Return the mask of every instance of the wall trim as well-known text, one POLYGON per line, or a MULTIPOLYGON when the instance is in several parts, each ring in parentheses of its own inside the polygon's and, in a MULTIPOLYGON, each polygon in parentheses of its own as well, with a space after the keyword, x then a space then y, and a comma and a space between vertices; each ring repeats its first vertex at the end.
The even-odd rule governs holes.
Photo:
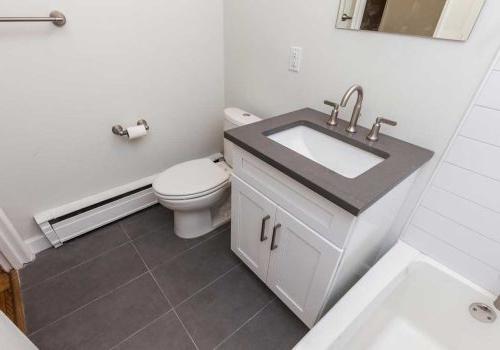
POLYGON ((22 268, 24 264, 33 261, 35 257, 35 255, 28 245, 21 239, 21 237, 3 210, 0 208, 0 251, 4 258, 13 268, 18 269, 22 268))
POLYGON ((39 236, 33 237, 25 240, 24 242, 31 250, 35 255, 47 249, 52 247, 51 243, 49 241, 45 236, 41 235, 39 236))

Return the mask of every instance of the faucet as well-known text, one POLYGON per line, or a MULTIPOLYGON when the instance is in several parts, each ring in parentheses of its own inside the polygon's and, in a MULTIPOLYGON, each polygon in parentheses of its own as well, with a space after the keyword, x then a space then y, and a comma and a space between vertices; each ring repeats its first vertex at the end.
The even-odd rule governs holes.
POLYGON ((398 122, 384 118, 378 117, 371 130, 366 138, 370 141, 375 142, 379 140, 379 134, 381 126, 382 123, 387 125, 396 126, 398 122))
POLYGON ((350 122, 346 130, 347 132, 352 133, 356 133, 356 129, 358 120, 360 115, 364 93, 363 95, 363 88, 359 85, 356 84, 351 87, 345 94, 342 99, 340 105, 342 107, 346 107, 347 103, 354 92, 357 92, 357 100, 355 105, 353 111, 350 122))
POLYGON ((333 107, 330 118, 329 119, 327 122, 328 125, 332 126, 336 126, 338 123, 338 119, 339 105, 336 103, 326 100, 325 99, 324 104, 333 107))
POLYGON ((498 297, 494 302, 494 306, 499 310, 500 310, 500 294, 498 297))

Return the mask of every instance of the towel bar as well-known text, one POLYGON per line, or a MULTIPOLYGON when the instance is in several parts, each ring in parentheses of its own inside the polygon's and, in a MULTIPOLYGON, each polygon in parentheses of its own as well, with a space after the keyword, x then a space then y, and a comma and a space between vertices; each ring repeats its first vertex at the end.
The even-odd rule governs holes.
POLYGON ((61 27, 66 24, 66 18, 61 12, 57 11, 53 11, 49 13, 49 17, 0 17, 0 22, 52 22, 55 26, 61 27))

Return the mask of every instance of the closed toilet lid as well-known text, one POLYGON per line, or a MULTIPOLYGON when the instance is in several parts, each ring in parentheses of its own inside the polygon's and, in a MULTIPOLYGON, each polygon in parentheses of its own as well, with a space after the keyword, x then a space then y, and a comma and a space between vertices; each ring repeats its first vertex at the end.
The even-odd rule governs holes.
POLYGON ((190 161, 176 165, 168 169, 159 175, 153 183, 153 189, 158 193, 165 196, 187 196, 208 191, 228 181, 230 174, 214 164, 209 158, 203 158, 190 161))

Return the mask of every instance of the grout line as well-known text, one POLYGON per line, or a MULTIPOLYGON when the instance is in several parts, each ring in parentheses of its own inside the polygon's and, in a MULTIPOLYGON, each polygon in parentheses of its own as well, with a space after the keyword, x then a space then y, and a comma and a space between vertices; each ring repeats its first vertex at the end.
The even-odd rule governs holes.
POLYGON ((479 206, 482 208, 497 214, 500 214, 500 212, 492 208, 464 196, 452 191, 435 184, 431 184, 430 186, 434 188, 442 191, 466 201, 470 202, 479 206))
MULTIPOLYGON (((151 272, 151 270, 143 258, 138 249, 133 242, 131 244, 134 250, 137 254, 143 264, 146 269, 146 272, 151 272)), ((153 278, 154 280, 154 277, 153 278)))
MULTIPOLYGON (((67 269, 62 271, 43 280, 28 287, 22 288, 22 292, 26 292, 32 289, 41 285, 46 282, 56 278, 83 265, 88 263, 99 258, 127 245, 128 244, 132 244, 132 241, 129 240, 119 245, 104 251, 101 253, 88 259, 84 260, 76 265, 72 266, 67 269)), ((53 248, 56 249, 62 249, 62 247, 60 248, 53 248)))
POLYGON ((149 273, 159 290, 167 302, 172 308, 173 309, 171 309, 181 324, 181 325, 193 344, 197 350, 199 350, 199 348, 196 343, 194 339, 181 319, 177 312, 173 306, 173 304, 166 295, 153 274, 151 270, 148 270, 149 273))
POLYGON ((414 223, 411 224, 416 227, 418 230, 422 231, 428 235, 457 251, 458 251, 465 255, 490 268, 495 271, 500 272, 500 270, 497 268, 482 260, 468 252, 454 245, 442 238, 433 233, 432 233, 425 229, 414 223))
POLYGON ((432 212, 437 215, 446 219, 474 233, 498 245, 500 244, 500 242, 490 236, 487 235, 465 224, 460 222, 455 219, 448 216, 435 209, 429 207, 423 204, 422 203, 422 207, 432 212))
POLYGON ((441 191, 442 191, 468 202, 472 203, 482 208, 497 214, 500 214, 500 212, 499 211, 480 203, 475 201, 475 200, 468 198, 457 193, 440 186, 433 183, 429 186, 441 191))
POLYGON ((127 232, 123 224, 122 225, 122 221, 121 219, 118 223, 118 227, 119 226, 121 230, 129 240, 129 241, 133 241, 129 234, 127 232))
POLYGON ((173 309, 171 309, 166 312, 162 314, 141 328, 131 334, 127 337, 116 344, 112 347, 111 346, 110 350, 116 349, 117 347, 133 337, 139 333, 144 330, 148 327, 173 311, 173 309))
MULTIPOLYGON (((166 260, 152 267, 151 267, 145 262, 146 265, 148 269, 154 270, 158 268, 163 265, 167 264, 180 257, 186 254, 190 251, 214 239, 226 230, 220 230, 220 231, 217 229, 209 233, 213 236, 207 238, 192 246, 180 252, 166 260)), ((132 241, 132 243, 135 247, 134 241, 132 241)))
POLYGON ((496 107, 486 105, 477 103, 473 104, 473 106, 481 107, 482 108, 491 110, 496 111, 500 111, 500 109, 496 107))
POLYGON ((211 286, 224 277, 243 264, 240 262, 224 273, 208 284, 201 288, 190 296, 175 306, 173 308, 177 308, 184 304, 195 296, 199 294, 201 292, 211 286))
MULTIPOLYGON (((153 280, 157 287, 160 292, 171 308, 169 311, 172 311, 175 315, 179 321, 181 325, 193 344, 196 349, 196 350, 200 350, 196 343, 193 337, 190 333, 178 314, 175 309, 172 303, 159 284, 152 271, 146 263, 139 252, 136 246, 132 243, 136 251, 139 255, 139 256, 146 267, 147 271, 153 280)), ((209 239, 205 240, 208 241, 209 239)), ((204 240, 202 243, 205 242, 204 240)), ((130 337, 133 336, 132 334, 130 337)))
POLYGON ((271 300, 260 309, 252 316, 247 320, 233 332, 225 338, 218 344, 214 347, 214 350, 218 349, 221 345, 222 345, 233 336, 246 325, 250 322, 255 318, 269 306, 278 299, 274 296, 271 300))
POLYGON ((192 342, 194 346, 197 350, 199 350, 199 348, 194 339, 190 333, 182 320, 175 309, 174 307, 173 311, 177 318, 181 324, 181 325, 185 331, 192 342))
POLYGON ((485 178, 492 180, 496 182, 500 182, 500 180, 496 178, 486 175, 469 168, 467 168, 463 166, 448 160, 446 160, 442 161, 456 167, 467 171, 485 178))
POLYGON ((468 136, 464 134, 459 134, 458 136, 463 138, 471 140, 485 145, 491 146, 495 148, 500 148, 500 145, 485 141, 474 137, 468 136))
MULTIPOLYGON (((128 240, 121 244, 105 251, 91 258, 85 260, 75 265, 23 290, 25 292, 30 290, 35 287, 62 275, 111 252, 130 244, 138 255, 146 270, 140 274, 126 282, 82 305, 31 333, 27 334, 30 337, 35 335, 58 322, 69 317, 80 310, 126 286, 138 279, 148 274, 150 275, 171 308, 171 309, 125 339, 121 341, 112 348, 114 348, 123 342, 139 332, 169 312, 173 311, 187 334, 193 343, 196 349, 199 349, 196 343, 178 314, 173 305, 160 287, 152 272, 152 269, 148 266, 131 238, 123 227, 120 221, 119 227, 128 240)), ((179 257, 191 250, 217 237, 231 227, 225 224, 208 233, 212 235, 203 240, 155 267, 156 268, 179 257)), ((192 297, 208 287, 242 264, 239 263, 210 283, 199 290, 191 296, 178 305, 181 305, 192 297)), ((156 230, 147 234, 148 235, 158 231, 156 230)))
POLYGON ((54 324, 66 318, 82 309, 95 302, 105 297, 126 286, 140 278, 146 275, 149 271, 146 271, 126 282, 120 285, 108 292, 100 296, 95 298, 83 305, 62 316, 55 320, 38 329, 35 331, 28 334, 30 336, 32 336, 36 334, 54 324))
MULTIPOLYGON (((133 238, 127 234, 132 242, 140 240, 148 236, 159 232, 164 230, 165 229, 170 227, 170 225, 169 223, 165 223, 147 232, 141 234, 133 238)), ((126 230, 124 227, 124 231, 126 232, 126 230)))

